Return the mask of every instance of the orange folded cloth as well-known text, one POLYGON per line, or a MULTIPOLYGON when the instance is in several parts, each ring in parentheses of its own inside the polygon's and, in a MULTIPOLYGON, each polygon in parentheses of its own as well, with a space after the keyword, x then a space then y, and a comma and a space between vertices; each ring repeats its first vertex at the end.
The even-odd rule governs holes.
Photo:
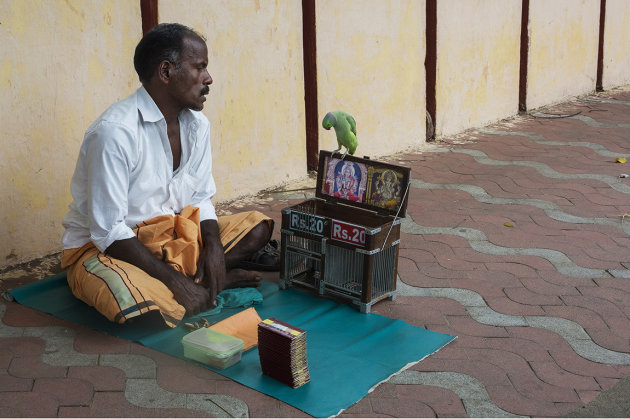
POLYGON ((215 324, 209 328, 229 335, 244 340, 244 345, 243 352, 244 352, 258 345, 258 325, 262 320, 259 316, 254 307, 250 307, 215 324))

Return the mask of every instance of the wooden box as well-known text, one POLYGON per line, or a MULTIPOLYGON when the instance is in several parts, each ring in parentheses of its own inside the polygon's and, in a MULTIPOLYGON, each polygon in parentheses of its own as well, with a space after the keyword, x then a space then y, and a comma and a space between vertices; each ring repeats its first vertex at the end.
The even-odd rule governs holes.
POLYGON ((401 217, 406 216, 407 195, 410 178, 410 168, 347 155, 342 161, 340 154, 321 150, 320 154, 315 198, 307 200, 282 210, 280 288, 297 285, 313 289, 321 295, 330 295, 350 300, 364 313, 370 312, 372 305, 385 298, 395 299, 401 217))

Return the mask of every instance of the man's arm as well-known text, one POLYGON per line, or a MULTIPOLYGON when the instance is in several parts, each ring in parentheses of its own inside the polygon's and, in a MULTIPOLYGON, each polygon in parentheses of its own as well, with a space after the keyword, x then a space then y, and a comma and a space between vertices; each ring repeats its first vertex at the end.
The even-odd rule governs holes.
POLYGON ((201 222, 201 231, 203 243, 203 248, 200 255, 197 267, 197 271, 194 278, 195 283, 208 287, 211 303, 216 304, 215 300, 218 293, 223 290, 225 284, 226 274, 225 256, 222 244, 220 238, 218 224, 216 220, 209 219, 201 222))
POLYGON ((137 238, 133 237, 128 239, 116 240, 106 249, 105 253, 115 258, 129 263, 141 269, 149 275, 159 280, 165 284, 173 294, 176 301, 184 307, 189 315, 193 315, 205 310, 209 307, 210 301, 210 296, 204 287, 196 284, 185 276, 154 256, 137 238))

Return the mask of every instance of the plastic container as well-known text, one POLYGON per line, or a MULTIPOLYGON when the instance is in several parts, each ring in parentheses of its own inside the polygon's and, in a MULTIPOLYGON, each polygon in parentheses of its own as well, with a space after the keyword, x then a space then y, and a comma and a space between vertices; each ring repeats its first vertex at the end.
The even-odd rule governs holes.
POLYGON ((184 347, 184 356, 217 369, 224 369, 235 364, 240 361, 244 343, 241 339, 207 328, 201 328, 188 334, 182 338, 182 343, 184 347))

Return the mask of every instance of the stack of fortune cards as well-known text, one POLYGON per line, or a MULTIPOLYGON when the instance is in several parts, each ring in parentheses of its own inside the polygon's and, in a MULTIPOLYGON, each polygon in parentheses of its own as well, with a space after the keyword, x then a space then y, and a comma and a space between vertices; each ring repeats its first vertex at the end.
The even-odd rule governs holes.
POLYGON ((306 332, 303 330, 273 318, 268 318, 258 324, 258 348, 262 372, 267 375, 294 388, 302 386, 310 381, 306 351, 306 332))

